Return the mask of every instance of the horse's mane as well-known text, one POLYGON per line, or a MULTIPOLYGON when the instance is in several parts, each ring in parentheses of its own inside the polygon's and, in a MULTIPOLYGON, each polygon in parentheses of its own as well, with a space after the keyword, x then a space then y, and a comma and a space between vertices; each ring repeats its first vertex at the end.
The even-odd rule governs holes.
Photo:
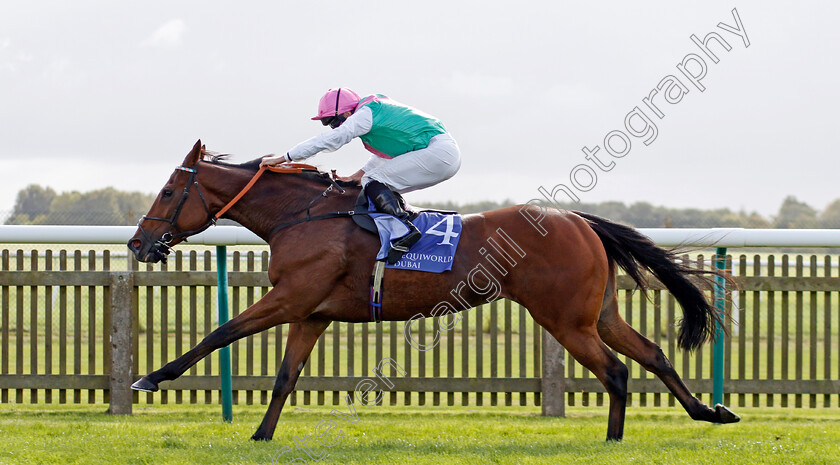
MULTIPOLYGON (((202 149, 202 160, 211 164, 227 166, 247 170, 256 173, 260 167, 262 157, 242 163, 236 164, 227 161, 231 154, 226 154, 209 151, 202 149)), ((288 175, 296 176, 321 183, 330 184, 331 176, 329 173, 318 170, 314 171, 309 170, 298 173, 291 173, 288 175)), ((360 187, 360 183, 355 181, 343 181, 337 180, 334 182, 343 187, 360 187)))

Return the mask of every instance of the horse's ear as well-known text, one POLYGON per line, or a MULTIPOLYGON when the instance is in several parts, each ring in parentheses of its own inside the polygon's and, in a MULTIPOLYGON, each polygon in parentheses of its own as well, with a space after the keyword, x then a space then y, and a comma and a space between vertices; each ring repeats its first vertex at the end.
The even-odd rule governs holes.
POLYGON ((182 166, 187 167, 191 167, 195 165, 200 159, 203 151, 203 147, 200 138, 194 146, 183 162, 182 166))

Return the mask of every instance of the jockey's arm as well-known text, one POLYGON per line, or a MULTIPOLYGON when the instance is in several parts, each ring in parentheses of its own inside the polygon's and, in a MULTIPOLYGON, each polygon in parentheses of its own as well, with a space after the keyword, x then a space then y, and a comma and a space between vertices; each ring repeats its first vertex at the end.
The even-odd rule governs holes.
POLYGON ((349 176, 345 177, 339 176, 338 179, 345 181, 357 181, 361 182, 362 177, 367 173, 378 167, 382 165, 386 160, 375 155, 371 155, 370 159, 366 163, 362 168, 355 173, 349 176))
POLYGON ((354 181, 361 182, 362 177, 364 176, 365 172, 362 168, 355 173, 349 176, 338 176, 337 179, 343 181, 354 181))
POLYGON ((322 151, 332 152, 346 144, 355 138, 363 135, 369 132, 372 126, 372 114, 369 108, 365 106, 361 108, 349 117, 337 128, 320 134, 300 143, 288 151, 288 158, 294 161, 299 161, 310 157, 322 151))

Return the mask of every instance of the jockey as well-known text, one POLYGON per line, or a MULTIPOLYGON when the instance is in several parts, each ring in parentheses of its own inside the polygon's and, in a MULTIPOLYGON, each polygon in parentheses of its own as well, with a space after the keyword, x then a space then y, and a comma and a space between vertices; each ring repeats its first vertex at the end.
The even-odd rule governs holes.
POLYGON ((349 88, 329 89, 320 100, 317 115, 311 120, 320 120, 324 126, 330 126, 332 130, 318 135, 298 144, 283 155, 267 155, 260 163, 271 166, 286 162, 301 161, 323 151, 332 152, 359 136, 365 148, 373 154, 367 163, 352 176, 338 178, 347 181, 359 181, 378 211, 395 216, 408 227, 409 233, 392 244, 388 262, 394 262, 421 238, 421 233, 409 220, 409 216, 393 192, 404 193, 429 187, 452 177, 461 168, 460 152, 457 144, 440 121, 432 116, 378 94, 362 98, 349 88))

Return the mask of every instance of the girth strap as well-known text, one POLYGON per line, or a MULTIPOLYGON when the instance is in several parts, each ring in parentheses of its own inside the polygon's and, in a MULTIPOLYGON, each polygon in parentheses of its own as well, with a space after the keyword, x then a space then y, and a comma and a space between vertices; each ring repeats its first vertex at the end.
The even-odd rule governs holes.
POLYGON ((371 276, 370 285, 370 306, 371 322, 382 322, 382 299, 384 290, 383 285, 383 281, 385 266, 385 261, 377 260, 375 263, 373 272, 371 276))

